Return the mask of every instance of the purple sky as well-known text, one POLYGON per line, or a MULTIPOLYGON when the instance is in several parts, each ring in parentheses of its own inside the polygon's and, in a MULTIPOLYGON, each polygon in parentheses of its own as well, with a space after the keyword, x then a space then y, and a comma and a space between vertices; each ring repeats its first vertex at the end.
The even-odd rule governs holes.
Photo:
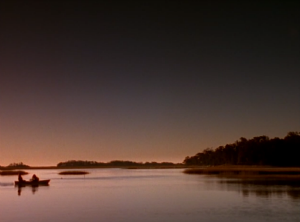
POLYGON ((241 137, 251 138, 255 136, 283 137, 290 131, 300 131, 300 7, 297 1, 203 1, 196 3, 192 1, 110 1, 99 3, 95 1, 0 1, 0 166, 21 161, 30 165, 55 165, 59 162, 74 159, 106 162, 111 160, 160 161, 182 162, 185 157, 195 154, 208 147, 215 147, 233 142, 241 137))

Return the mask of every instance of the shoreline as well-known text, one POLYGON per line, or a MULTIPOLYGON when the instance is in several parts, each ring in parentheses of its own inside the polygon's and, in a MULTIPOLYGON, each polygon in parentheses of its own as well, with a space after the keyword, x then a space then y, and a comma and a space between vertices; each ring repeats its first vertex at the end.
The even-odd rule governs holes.
POLYGON ((126 169, 184 169, 184 173, 191 174, 215 174, 232 173, 239 174, 237 173, 259 174, 263 175, 264 174, 287 174, 300 175, 300 167, 276 167, 272 166, 242 165, 231 165, 209 166, 198 166, 194 165, 190 166, 179 164, 172 166, 66 166, 62 167, 52 166, 40 166, 13 168, 15 167, 0 167, 0 172, 32 170, 46 170, 50 169, 57 170, 61 170, 84 169, 107 169, 111 168, 126 169))
POLYGON ((67 166, 63 167, 51 166, 43 166, 23 167, 15 167, 17 168, 11 167, 0 167, 0 172, 3 171, 8 171, 27 170, 43 170, 54 169, 52 170, 59 169, 57 170, 64 169, 101 169, 110 168, 129 169, 185 169, 190 167, 183 165, 178 164, 180 165, 168 166, 67 166))

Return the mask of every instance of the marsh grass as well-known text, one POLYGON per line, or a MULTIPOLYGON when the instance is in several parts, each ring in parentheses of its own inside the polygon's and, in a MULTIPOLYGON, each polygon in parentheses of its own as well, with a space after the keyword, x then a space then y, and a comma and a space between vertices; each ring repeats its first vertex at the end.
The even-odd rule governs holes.
POLYGON ((192 174, 214 175, 220 176, 233 177, 266 177, 273 177, 300 178, 300 168, 294 168, 290 167, 290 168, 268 167, 236 166, 218 166, 216 167, 196 168, 186 169, 183 173, 192 174))
POLYGON ((85 175, 90 173, 86 171, 63 171, 58 173, 60 174, 58 175, 85 175))
POLYGON ((24 171, 9 170, 4 170, 0 172, 0 175, 3 176, 14 176, 19 174, 20 173, 22 175, 26 175, 29 173, 24 171))
POLYGON ((180 165, 177 165, 173 166, 136 166, 122 167, 122 169, 181 169, 186 168, 186 166, 180 165))

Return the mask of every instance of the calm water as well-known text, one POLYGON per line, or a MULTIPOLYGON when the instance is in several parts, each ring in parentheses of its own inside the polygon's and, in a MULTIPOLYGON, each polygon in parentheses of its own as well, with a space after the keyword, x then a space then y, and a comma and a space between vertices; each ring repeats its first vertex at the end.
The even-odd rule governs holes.
POLYGON ((50 186, 34 188, 26 187, 20 190, 11 183, 18 177, 12 176, 0 176, 0 222, 15 222, 19 221, 28 222, 36 221, 51 222, 55 221, 72 222, 92 221, 129 222, 137 221, 148 222, 164 222, 168 221, 177 222, 209 221, 217 222, 246 221, 268 221, 273 222, 300 221, 300 185, 295 183, 254 181, 243 182, 238 180, 227 180, 208 176, 183 174, 181 169, 160 170, 93 169, 89 170, 90 174, 85 176, 58 176, 58 170, 38 170, 32 171, 23 179, 29 179, 34 172, 42 179, 51 179, 50 186))

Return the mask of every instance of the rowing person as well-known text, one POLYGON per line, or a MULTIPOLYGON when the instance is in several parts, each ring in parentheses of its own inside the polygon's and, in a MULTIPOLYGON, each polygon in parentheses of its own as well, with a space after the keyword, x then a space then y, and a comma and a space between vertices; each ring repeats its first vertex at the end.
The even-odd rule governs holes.
POLYGON ((34 182, 38 182, 39 180, 39 178, 34 174, 32 177, 31 181, 34 182))
POLYGON ((21 175, 21 173, 19 173, 18 176, 18 180, 19 182, 23 182, 24 180, 21 175))

